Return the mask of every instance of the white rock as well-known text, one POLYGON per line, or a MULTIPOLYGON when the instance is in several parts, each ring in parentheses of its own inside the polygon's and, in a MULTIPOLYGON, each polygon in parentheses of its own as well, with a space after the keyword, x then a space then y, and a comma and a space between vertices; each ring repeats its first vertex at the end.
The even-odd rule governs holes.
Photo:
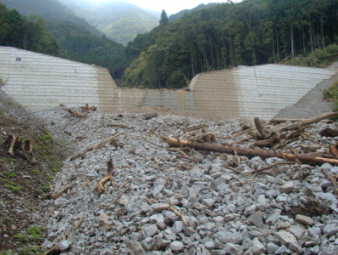
POLYGON ((173 228, 172 228, 174 233, 178 233, 182 232, 184 227, 184 223, 181 221, 176 221, 173 226, 173 228))
POLYGON ((255 238, 252 242, 252 247, 251 245, 250 251, 255 255, 259 255, 264 253, 265 249, 264 245, 257 239, 259 238, 255 238))
POLYGON ((217 216, 212 219, 217 223, 223 223, 224 221, 224 217, 220 216, 217 216))
POLYGON ((236 232, 222 231, 220 231, 215 234, 216 240, 217 238, 220 242, 227 243, 233 243, 237 244, 241 242, 242 240, 242 235, 240 233, 236 232))
POLYGON ((57 245, 61 252, 67 251, 69 248, 70 250, 71 242, 67 240, 64 240, 60 242, 59 241, 58 245, 57 245))
POLYGON ((286 231, 282 230, 276 233, 275 232, 275 236, 279 238, 282 243, 286 245, 291 249, 297 252, 299 252, 301 251, 301 247, 299 245, 297 240, 294 235, 286 231))
POLYGON ((330 236, 333 235, 338 232, 338 225, 336 224, 329 224, 325 225, 325 226, 323 230, 324 234, 326 234, 330 236))
POLYGON ((178 241, 175 241, 171 243, 170 246, 171 250, 175 252, 178 252, 183 250, 184 248, 184 244, 182 242, 178 241))
POLYGON ((164 229, 166 228, 165 219, 164 221, 164 216, 161 214, 154 214, 156 215, 152 215, 150 218, 150 220, 154 221, 160 229, 164 229))
POLYGON ((267 245, 267 250, 268 254, 275 254, 275 253, 279 248, 279 246, 271 242, 270 241, 267 245))
POLYGON ((146 224, 143 228, 143 232, 145 237, 151 237, 158 233, 158 229, 156 225, 154 224, 146 224))
POLYGON ((299 239, 303 237, 303 236, 306 231, 306 230, 303 226, 299 225, 292 225, 292 226, 288 228, 288 231, 293 234, 299 239))
POLYGON ((265 197, 266 196, 262 194, 260 195, 259 195, 257 200, 258 204, 259 207, 263 207, 264 208, 268 206, 269 202, 269 200, 265 197))
POLYGON ((253 214, 248 218, 248 220, 249 222, 259 228, 262 228, 264 226, 263 219, 263 213, 261 212, 257 212, 253 214))
POLYGON ((215 200, 213 199, 205 199, 204 198, 203 203, 210 208, 211 207, 215 204, 215 200))
POLYGON ((212 240, 208 240, 210 241, 206 241, 204 244, 206 248, 211 249, 215 248, 215 246, 216 246, 214 241, 212 240))
POLYGON ((126 195, 124 193, 118 201, 119 204, 125 206, 127 206, 129 202, 129 197, 126 195))

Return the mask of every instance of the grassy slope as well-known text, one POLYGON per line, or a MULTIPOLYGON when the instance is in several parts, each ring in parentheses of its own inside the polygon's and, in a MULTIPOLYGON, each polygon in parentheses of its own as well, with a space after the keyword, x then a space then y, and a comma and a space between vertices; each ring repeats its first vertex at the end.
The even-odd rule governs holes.
POLYGON ((324 98, 327 100, 331 101, 335 103, 335 109, 333 110, 338 111, 338 82, 337 82, 331 86, 328 90, 324 91, 324 98))
POLYGON ((40 202, 45 199, 50 190, 50 186, 55 175, 62 166, 62 155, 58 147, 52 137, 39 121, 32 117, 26 112, 12 101, 4 98, 0 90, 0 255, 16 254, 25 255, 41 254, 40 245, 43 240, 44 232, 41 221, 36 222, 37 218, 32 216, 41 213, 40 202), (24 137, 33 141, 33 153, 38 163, 31 163, 19 155, 11 156, 7 153, 7 147, 3 144, 8 134, 24 137))

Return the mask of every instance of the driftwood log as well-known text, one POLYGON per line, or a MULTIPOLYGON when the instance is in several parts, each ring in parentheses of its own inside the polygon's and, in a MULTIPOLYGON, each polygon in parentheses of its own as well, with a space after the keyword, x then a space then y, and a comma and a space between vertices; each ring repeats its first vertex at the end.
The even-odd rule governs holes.
POLYGON ((188 147, 199 150, 215 152, 236 154, 237 155, 242 155, 251 157, 258 156, 262 158, 266 158, 275 157, 295 162, 300 162, 306 164, 315 165, 319 164, 328 163, 338 165, 338 159, 316 156, 305 154, 295 154, 275 151, 258 149, 243 148, 243 147, 232 145, 213 144, 207 143, 197 143, 186 140, 182 140, 174 138, 166 137, 163 136, 160 138, 171 146, 176 147, 188 147))

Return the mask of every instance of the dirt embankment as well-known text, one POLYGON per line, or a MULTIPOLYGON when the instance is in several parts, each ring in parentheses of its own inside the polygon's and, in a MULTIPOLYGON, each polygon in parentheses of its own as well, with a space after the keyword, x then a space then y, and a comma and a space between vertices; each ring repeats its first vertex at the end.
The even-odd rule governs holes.
POLYGON ((50 186, 56 173, 61 168, 63 157, 58 145, 54 141, 52 136, 44 126, 42 121, 34 117, 0 91, 0 254, 20 254, 24 255, 35 254, 40 251, 40 244, 44 237, 45 231, 41 221, 42 217, 41 201, 45 199, 50 190, 50 186), (26 141, 32 145, 32 153, 26 154, 19 144, 21 141, 26 141), (15 137, 17 142, 13 148, 13 153, 9 153, 10 144, 15 137))

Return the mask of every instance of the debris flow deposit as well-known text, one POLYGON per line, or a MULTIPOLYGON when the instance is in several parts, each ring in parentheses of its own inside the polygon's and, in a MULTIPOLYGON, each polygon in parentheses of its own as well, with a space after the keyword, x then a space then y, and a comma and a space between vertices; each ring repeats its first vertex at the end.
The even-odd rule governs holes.
MULTIPOLYGON (((43 245, 48 254, 148 255, 175 254, 199 255, 284 254, 338 254, 338 203, 337 199, 338 191, 338 122, 332 119, 338 113, 330 113, 300 121, 266 121, 256 118, 252 121, 237 120, 211 121, 173 115, 152 113, 126 113, 104 114, 87 105, 81 108, 69 108, 65 106, 37 114, 48 122, 48 128, 73 151, 64 163, 63 169, 57 174, 53 190, 44 205, 46 214, 48 235, 43 245)), ((9 148, 15 142, 13 137, 8 139, 9 148)))

